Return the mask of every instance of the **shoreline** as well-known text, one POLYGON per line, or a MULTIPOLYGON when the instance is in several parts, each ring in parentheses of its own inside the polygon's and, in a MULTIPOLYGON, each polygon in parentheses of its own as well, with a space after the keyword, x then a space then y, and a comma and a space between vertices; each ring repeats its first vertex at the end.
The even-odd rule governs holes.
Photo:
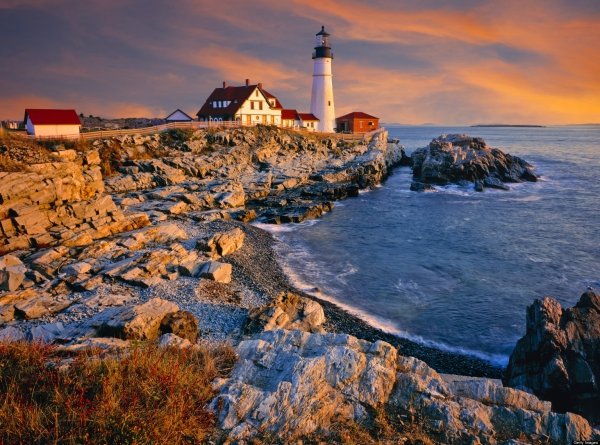
POLYGON ((241 270, 243 274, 242 280, 249 286, 248 280, 252 281, 252 286, 269 295, 273 298, 281 291, 290 291, 320 303, 324 310, 326 321, 324 327, 328 332, 348 334, 372 342, 379 340, 385 341, 399 349, 402 355, 415 357, 423 361, 440 373, 501 379, 504 369, 478 357, 442 350, 407 339, 382 330, 351 313, 334 303, 310 294, 294 286, 280 264, 281 260, 274 243, 281 242, 270 233, 262 228, 247 224, 243 224, 244 230, 247 235, 247 244, 250 248, 252 257, 255 261, 240 260, 240 255, 234 253, 230 258, 234 265, 234 269, 241 270))

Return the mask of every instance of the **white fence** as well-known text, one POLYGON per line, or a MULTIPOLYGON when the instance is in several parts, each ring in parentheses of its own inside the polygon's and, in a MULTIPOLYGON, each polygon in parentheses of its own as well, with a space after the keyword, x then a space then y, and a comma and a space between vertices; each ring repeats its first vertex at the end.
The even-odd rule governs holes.
MULTIPOLYGON (((217 129, 222 128, 238 128, 246 126, 253 126, 253 124, 248 125, 235 121, 223 121, 215 120, 209 121, 173 122, 149 127, 126 129, 105 130, 82 132, 78 134, 55 136, 38 136, 21 134, 25 137, 32 139, 82 139, 86 140, 131 135, 143 135, 154 134, 167 131, 173 129, 194 130, 199 129, 213 128, 217 129)), ((312 134, 332 136, 338 139, 353 141, 359 141, 368 139, 377 132, 382 130, 382 128, 365 133, 360 133, 348 134, 340 133, 328 134, 310 131, 303 128, 279 127, 309 135, 312 134)))

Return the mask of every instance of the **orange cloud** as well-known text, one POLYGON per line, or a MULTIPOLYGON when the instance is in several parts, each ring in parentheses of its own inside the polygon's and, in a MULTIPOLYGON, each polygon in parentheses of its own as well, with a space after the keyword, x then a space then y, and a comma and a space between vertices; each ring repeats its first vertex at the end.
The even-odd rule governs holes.
POLYGON ((101 101, 94 99, 77 98, 74 100, 64 99, 58 100, 42 96, 30 95, 28 94, 5 97, 0 97, 0 109, 2 114, 0 119, 22 119, 25 108, 73 108, 79 113, 99 115, 105 117, 162 117, 167 115, 166 109, 162 107, 150 107, 145 105, 126 102, 112 101, 101 101))

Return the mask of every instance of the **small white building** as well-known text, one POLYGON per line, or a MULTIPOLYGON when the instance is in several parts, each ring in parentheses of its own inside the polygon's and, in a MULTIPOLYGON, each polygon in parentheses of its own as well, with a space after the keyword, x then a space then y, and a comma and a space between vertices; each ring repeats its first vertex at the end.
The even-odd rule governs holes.
POLYGON ((309 131, 319 131, 319 119, 311 113, 298 113, 300 120, 300 127, 305 129, 309 131))
POLYGON ((299 114, 296 109, 282 109, 282 127, 287 128, 298 128, 301 126, 301 122, 299 114))
POLYGON ((242 86, 228 86, 225 81, 222 88, 216 88, 207 99, 197 114, 198 120, 212 122, 235 121, 243 125, 253 125, 260 124, 281 126, 282 107, 278 99, 263 88, 261 83, 252 86, 247 78, 246 84, 242 86))
POLYGON ((26 109, 24 117, 25 126, 28 134, 38 137, 79 138, 81 125, 80 119, 74 109, 26 109))
POLYGON ((180 109, 176 109, 176 110, 166 117, 165 119, 167 123, 176 122, 189 122, 193 121, 193 118, 181 110, 180 109))

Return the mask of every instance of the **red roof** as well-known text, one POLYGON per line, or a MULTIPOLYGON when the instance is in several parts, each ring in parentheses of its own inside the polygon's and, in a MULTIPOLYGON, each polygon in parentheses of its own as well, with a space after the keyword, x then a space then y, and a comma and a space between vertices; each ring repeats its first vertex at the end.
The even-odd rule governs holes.
POLYGON ((293 109, 282 109, 282 120, 300 120, 297 110, 293 109))
POLYGON ((275 106, 273 106, 270 108, 277 109, 281 109, 283 108, 282 105, 276 97, 270 93, 259 86, 259 88, 261 88, 262 93, 269 99, 275 99, 275 106))
POLYGON ((33 125, 82 125, 74 109, 26 109, 25 112, 24 121, 26 124, 28 116, 33 125))
POLYGON ((301 120, 304 121, 319 121, 319 119, 312 114, 310 113, 298 113, 301 120))
POLYGON ((232 120, 235 114, 245 101, 248 100, 253 91, 258 88, 266 99, 270 99, 274 98, 276 102, 275 106, 272 106, 273 109, 280 109, 283 107, 276 97, 259 87, 259 85, 249 85, 245 86, 228 86, 224 88, 216 88, 207 99, 205 103, 197 113, 197 117, 220 117, 226 120, 232 120), (227 107, 215 108, 211 105, 215 101, 231 101, 227 107))
POLYGON ((378 119, 380 118, 365 113, 363 112, 352 112, 345 115, 339 117, 336 119, 353 119, 357 118, 368 119, 378 119))

